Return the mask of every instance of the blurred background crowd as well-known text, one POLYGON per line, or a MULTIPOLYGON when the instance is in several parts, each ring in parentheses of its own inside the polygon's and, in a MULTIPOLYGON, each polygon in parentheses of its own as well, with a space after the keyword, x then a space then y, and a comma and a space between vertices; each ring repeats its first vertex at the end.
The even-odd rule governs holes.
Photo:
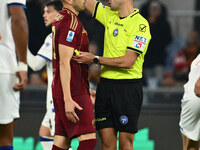
MULTIPOLYGON (((150 25, 152 39, 150 42, 149 48, 145 57, 143 81, 144 86, 149 88, 166 87, 182 87, 184 83, 186 83, 190 65, 193 59, 199 54, 200 46, 200 0, 194 0, 186 1, 178 0, 135 0, 134 8, 140 8, 140 13, 147 19, 150 25)), ((46 36, 51 32, 51 28, 46 28, 43 19, 43 4, 50 0, 28 0, 26 12, 29 26, 29 48, 35 55, 44 42, 46 36)), ((78 15, 88 33, 90 43, 89 48, 90 52, 96 55, 103 55, 103 47, 104 27, 90 16, 86 11, 85 11, 78 15)), ((47 76, 45 68, 39 72, 33 72, 29 67, 29 84, 34 86, 36 85, 45 86, 47 82, 47 76)), ((95 89, 100 77, 100 66, 94 65, 90 65, 89 80, 92 89, 95 89)), ((108 0, 101 0, 106 5, 108 0)))

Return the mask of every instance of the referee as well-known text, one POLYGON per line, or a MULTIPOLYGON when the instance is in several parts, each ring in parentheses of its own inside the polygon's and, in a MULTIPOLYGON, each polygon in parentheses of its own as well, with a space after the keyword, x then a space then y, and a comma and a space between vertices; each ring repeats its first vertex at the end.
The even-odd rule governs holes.
POLYGON ((125 149, 129 150, 133 149, 133 143, 134 135, 138 130, 137 128, 139 116, 143 99, 143 94, 141 81, 142 75, 142 71, 145 53, 147 52, 148 45, 151 38, 149 26, 148 22, 139 14, 139 10, 133 8, 134 0, 109 0, 109 7, 105 6, 101 3, 94 0, 87 0, 86 9, 93 14, 93 18, 95 18, 105 26, 104 49, 103 57, 95 56, 90 53, 81 52, 73 58, 79 63, 88 63, 86 64, 95 63, 101 65, 101 78, 97 88, 95 108, 96 129, 98 130, 101 140, 101 150, 116 150, 117 134, 119 131, 119 149, 123 150, 125 149))

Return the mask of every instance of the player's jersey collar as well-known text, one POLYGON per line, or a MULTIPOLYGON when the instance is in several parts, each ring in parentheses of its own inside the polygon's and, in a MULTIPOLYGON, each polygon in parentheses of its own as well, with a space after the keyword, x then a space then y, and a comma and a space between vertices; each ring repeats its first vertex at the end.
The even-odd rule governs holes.
POLYGON ((78 15, 69 9, 64 7, 63 6, 63 10, 65 10, 70 12, 77 16, 78 15))

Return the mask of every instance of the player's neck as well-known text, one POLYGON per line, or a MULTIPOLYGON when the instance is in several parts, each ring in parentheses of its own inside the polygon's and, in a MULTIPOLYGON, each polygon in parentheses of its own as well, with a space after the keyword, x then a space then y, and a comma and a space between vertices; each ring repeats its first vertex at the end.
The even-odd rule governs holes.
POLYGON ((119 17, 122 18, 129 16, 130 14, 134 12, 133 4, 125 4, 123 5, 122 5, 118 11, 119 17))
POLYGON ((79 12, 74 9, 71 5, 63 5, 63 7, 68 9, 74 13, 78 16, 79 12))

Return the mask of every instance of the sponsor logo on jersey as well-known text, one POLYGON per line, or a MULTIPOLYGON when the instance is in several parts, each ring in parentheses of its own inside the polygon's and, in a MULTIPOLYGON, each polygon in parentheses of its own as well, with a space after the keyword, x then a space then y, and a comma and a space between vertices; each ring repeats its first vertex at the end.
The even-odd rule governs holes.
POLYGON ((122 26, 124 25, 117 22, 113 23, 118 26, 122 26))
POLYGON ((115 36, 115 38, 118 34, 118 29, 115 29, 113 32, 113 36, 115 36))
POLYGON ((106 121, 107 120, 104 116, 104 118, 98 118, 94 121, 99 122, 106 121))
POLYGON ((147 26, 143 24, 140 24, 139 27, 139 31, 144 32, 146 32, 146 28, 147 26))
POLYGON ((71 42, 73 41, 74 35, 75 33, 73 31, 69 30, 66 40, 66 41, 71 42))
POLYGON ((137 49, 139 49, 143 51, 147 42, 147 39, 145 37, 139 36, 136 35, 132 44, 132 48, 133 47, 137 49))
POLYGON ((120 116, 120 120, 119 118, 121 124, 126 125, 128 122, 128 117, 123 115, 124 116, 120 116))

